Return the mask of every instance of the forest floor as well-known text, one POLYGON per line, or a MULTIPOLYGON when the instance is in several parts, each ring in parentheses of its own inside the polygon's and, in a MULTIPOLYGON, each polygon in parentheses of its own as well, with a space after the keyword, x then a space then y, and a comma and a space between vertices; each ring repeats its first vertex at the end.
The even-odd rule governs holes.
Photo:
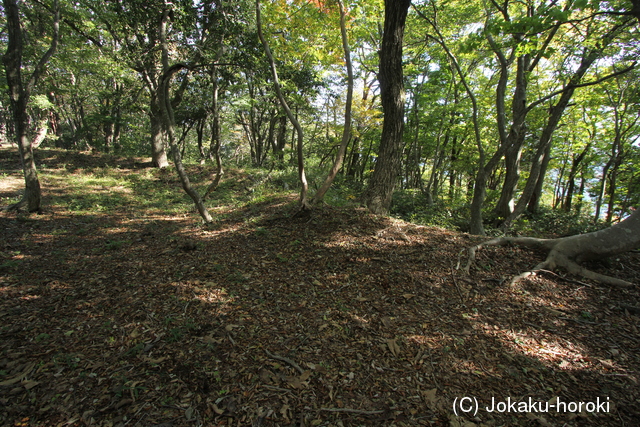
MULTIPOLYGON (((632 426, 640 420, 640 318, 621 307, 640 301, 638 288, 620 290, 574 277, 545 273, 510 286, 509 279, 542 261, 546 254, 516 247, 490 247, 481 251, 469 278, 456 268, 460 252, 483 239, 465 234, 376 216, 356 207, 321 206, 304 217, 293 218, 296 195, 250 195, 251 177, 239 170, 225 175, 221 193, 208 202, 217 222, 204 227, 171 171, 154 171, 143 161, 50 149, 37 152, 45 204, 41 214, 0 212, 0 426, 462 426, 632 426)), ((15 148, 0 148, 0 204, 7 206, 21 190, 20 164, 15 148)), ((631 253, 589 268, 640 284, 640 254, 631 253)), ((195 181, 205 185, 206 170, 196 165, 189 168, 195 181)))

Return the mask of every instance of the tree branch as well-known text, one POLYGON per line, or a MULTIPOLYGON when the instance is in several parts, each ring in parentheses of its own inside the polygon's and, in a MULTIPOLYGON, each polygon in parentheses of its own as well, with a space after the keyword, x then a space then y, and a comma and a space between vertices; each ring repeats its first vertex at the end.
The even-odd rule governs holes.
POLYGON ((54 14, 53 31, 53 35, 50 47, 40 59, 31 75, 25 88, 26 93, 28 97, 43 71, 47 63, 56 51, 59 39, 60 10, 58 0, 54 0, 53 12, 54 14))
POLYGON ((537 106, 546 101, 556 96, 566 92, 572 89, 591 86, 599 84, 614 77, 624 74, 636 68, 637 62, 633 62, 630 66, 624 69, 610 74, 594 81, 577 84, 570 84, 560 90, 554 92, 532 103, 527 107, 527 111, 530 111, 537 106))

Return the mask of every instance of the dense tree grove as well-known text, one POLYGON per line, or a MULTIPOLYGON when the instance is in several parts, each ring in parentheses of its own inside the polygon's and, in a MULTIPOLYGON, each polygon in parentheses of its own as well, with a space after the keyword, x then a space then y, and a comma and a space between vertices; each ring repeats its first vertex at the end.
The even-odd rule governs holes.
POLYGON ((358 198, 377 214, 391 212, 409 219, 449 225, 481 235, 487 226, 507 229, 531 216, 561 214, 608 225, 628 217, 640 203, 640 78, 636 63, 640 56, 638 2, 581 0, 546 1, 338 0, 189 1, 139 0, 44 0, 25 2, 4 0, 2 10, 3 89, 0 100, 0 141, 18 143, 27 189, 22 205, 32 212, 40 208, 36 150, 44 146, 150 156, 155 167, 166 168, 172 161, 205 221, 211 220, 204 198, 190 184, 181 162, 212 162, 218 172, 212 190, 222 177, 223 166, 245 166, 295 172, 287 187, 299 186, 304 208, 322 200, 331 185, 344 198, 358 198))

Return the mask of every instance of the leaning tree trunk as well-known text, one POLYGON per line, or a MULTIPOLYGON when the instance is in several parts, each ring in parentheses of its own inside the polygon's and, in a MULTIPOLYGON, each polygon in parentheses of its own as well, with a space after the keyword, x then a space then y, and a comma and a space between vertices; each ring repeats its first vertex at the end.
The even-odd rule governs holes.
POLYGON ((27 134, 28 122, 27 108, 30 96, 33 89, 43 71, 46 64, 56 50, 59 38, 59 25, 60 15, 57 1, 54 2, 53 34, 50 47, 39 60, 27 81, 23 83, 23 36, 21 24, 19 5, 17 0, 4 0, 4 5, 6 24, 7 49, 2 59, 4 66, 17 141, 25 179, 25 191, 21 201, 9 207, 9 209, 18 209, 24 206, 30 212, 40 211, 41 197, 41 189, 35 163, 32 144, 27 134))
POLYGON ((322 200, 324 196, 331 186, 342 165, 351 135, 351 116, 353 92, 353 71, 351 57, 346 28, 346 20, 344 7, 341 0, 338 0, 340 12, 340 20, 341 36, 345 58, 345 62, 347 74, 347 92, 345 105, 344 124, 342 139, 332 167, 323 184, 317 192, 312 200, 312 205, 322 200))
POLYGON ((363 200, 371 212, 378 214, 387 213, 391 204, 402 153, 404 122, 404 89, 402 59, 404 31, 408 9, 411 4, 411 0, 385 0, 385 15, 383 37, 380 53, 380 65, 379 78, 382 104, 384 115, 382 132, 378 156, 372 177, 368 187, 363 195, 363 200))
POLYGON ((167 135, 173 157, 174 163, 184 191, 190 196, 202 218, 207 223, 213 222, 213 218, 208 211, 204 204, 203 200, 198 193, 192 186, 182 162, 182 158, 180 152, 175 136, 175 120, 172 105, 169 94, 169 86, 171 79, 175 73, 186 67, 184 64, 177 64, 167 69, 160 81, 160 105, 162 109, 163 127, 167 135))
POLYGON ((303 130, 299 122, 291 110, 282 92, 275 62, 268 43, 264 36, 261 23, 260 0, 256 0, 256 18, 258 34, 259 38, 262 43, 270 65, 271 71, 274 81, 274 88, 281 105, 285 111, 289 120, 295 128, 297 136, 297 159, 299 179, 301 183, 300 202, 300 207, 301 211, 308 210, 310 206, 307 200, 308 184, 304 167, 303 144, 304 139, 303 130))
POLYGON ((521 274, 513 279, 512 283, 523 278, 530 276, 542 270, 552 270, 561 266, 571 273, 607 284, 623 287, 635 286, 631 283, 617 278, 604 275, 588 270, 579 264, 584 261, 607 258, 632 250, 640 248, 640 209, 636 208, 631 215, 621 222, 605 229, 590 233, 555 239, 542 239, 526 237, 506 237, 494 239, 475 246, 469 249, 469 257, 465 270, 468 274, 475 257, 476 251, 486 246, 515 244, 531 247, 537 247, 549 250, 546 260, 539 264, 531 271, 521 274))

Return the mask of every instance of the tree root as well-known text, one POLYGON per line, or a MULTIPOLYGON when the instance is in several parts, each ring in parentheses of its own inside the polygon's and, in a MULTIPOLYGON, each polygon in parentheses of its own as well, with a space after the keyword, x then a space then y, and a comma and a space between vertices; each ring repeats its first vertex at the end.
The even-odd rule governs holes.
POLYGON ((609 285, 622 288, 629 288, 637 286, 630 282, 620 279, 591 271, 580 265, 573 258, 579 257, 580 253, 574 254, 571 257, 566 255, 563 250, 566 245, 567 238, 551 239, 542 239, 527 237, 501 237, 484 242, 472 247, 468 248, 468 255, 467 262, 463 269, 466 274, 469 275, 471 267, 475 261, 477 251, 487 246, 504 246, 512 244, 519 245, 531 248, 540 248, 549 250, 546 260, 536 266, 532 269, 516 276, 510 281, 511 286, 519 281, 536 275, 542 271, 552 271, 558 267, 564 268, 569 273, 609 285))
MULTIPOLYGON (((21 201, 11 204, 3 208, 4 211, 11 212, 28 212, 28 207, 27 209, 28 204, 26 199, 23 198, 21 201)), ((34 211, 32 212, 38 212, 38 210, 34 211)))

